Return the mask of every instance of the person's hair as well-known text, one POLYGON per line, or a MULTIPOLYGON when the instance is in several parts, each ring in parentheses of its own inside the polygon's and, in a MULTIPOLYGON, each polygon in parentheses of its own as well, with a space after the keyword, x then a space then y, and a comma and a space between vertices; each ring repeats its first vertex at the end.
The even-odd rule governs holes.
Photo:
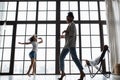
POLYGON ((34 41, 35 39, 33 38, 37 35, 34 35, 29 38, 30 42, 34 41))
POLYGON ((72 17, 74 20, 74 16, 72 12, 68 12, 68 16, 66 17, 72 17))

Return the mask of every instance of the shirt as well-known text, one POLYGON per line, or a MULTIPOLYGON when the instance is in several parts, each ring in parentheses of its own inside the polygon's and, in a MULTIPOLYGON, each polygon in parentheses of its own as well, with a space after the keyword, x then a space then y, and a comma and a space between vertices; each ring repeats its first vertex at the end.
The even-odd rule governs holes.
POLYGON ((66 48, 75 47, 76 45, 76 27, 74 22, 71 22, 68 26, 66 30, 65 37, 65 44, 64 48, 66 48))

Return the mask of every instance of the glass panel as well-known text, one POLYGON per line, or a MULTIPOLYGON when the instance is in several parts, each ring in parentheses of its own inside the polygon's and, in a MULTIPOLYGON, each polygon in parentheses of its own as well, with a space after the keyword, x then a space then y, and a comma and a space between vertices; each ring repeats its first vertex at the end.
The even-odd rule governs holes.
POLYGON ((88 1, 80 1, 80 10, 88 10, 88 1))
POLYGON ((74 61, 71 61, 71 73, 79 73, 79 70, 76 65, 74 61))
POLYGON ((31 63, 31 61, 25 61, 24 64, 24 73, 25 75, 28 71, 29 67, 31 63))
POLYGON ((104 43, 105 45, 109 45, 109 37, 108 36, 104 36, 104 43))
POLYGON ((25 49, 25 54, 24 52, 25 58, 25 60, 30 60, 29 53, 30 53, 32 48, 30 49, 26 48, 28 49, 25 49))
POLYGON ((48 24, 47 27, 47 35, 55 35, 56 33, 56 29, 55 24, 48 24))
POLYGON ((90 20, 98 20, 98 11, 90 11, 90 20))
POLYGON ((27 35, 31 35, 35 34, 35 24, 27 24, 26 36, 27 35))
POLYGON ((89 2, 90 8, 90 10, 98 10, 98 8, 97 1, 95 2, 89 2))
POLYGON ((8 10, 16 10, 16 2, 9 2, 8 10))
POLYGON ((27 20, 36 20, 36 12, 32 12, 28 11, 27 16, 27 20))
POLYGON ((5 33, 4 35, 12 35, 13 33, 13 26, 9 25, 5 25, 4 27, 5 33))
POLYGON ((66 20, 66 18, 68 11, 61 11, 60 19, 62 20, 66 20))
POLYGON ((38 47, 46 47, 46 43, 47 39, 46 41, 46 36, 41 36, 42 40, 43 38, 43 43, 39 44, 38 47))
MULTIPOLYGON (((55 20, 56 18, 56 12, 54 11, 48 11, 48 15, 47 20, 55 20)), ((43 15, 42 14, 42 16, 43 16, 43 15)))
POLYGON ((3 58, 3 60, 10 60, 11 54, 11 49, 4 49, 3 58))
POLYGON ((10 61, 5 61, 3 62, 2 63, 2 73, 8 73, 9 71, 10 65, 10 61))
POLYGON ((81 20, 89 20, 89 12, 87 11, 81 11, 80 14, 81 14, 80 17, 81 20))
POLYGON ((106 12, 104 11, 100 11, 101 17, 100 15, 101 19, 102 20, 106 20, 106 12))
POLYGON ((46 73, 49 73, 47 74, 51 73, 55 73, 55 61, 47 61, 46 64, 46 73))
POLYGON ((55 49, 47 49, 47 60, 55 60, 55 49))
POLYGON ((108 34, 108 29, 106 25, 103 25, 103 34, 106 35, 108 34))
POLYGON ((45 74, 45 67, 46 69, 45 65, 45 61, 37 61, 36 64, 36 73, 39 74, 45 74))
POLYGON ((15 61, 14 64, 15 68, 14 66, 14 74, 23 74, 23 61, 15 61))
POLYGON ((4 42, 5 40, 4 44, 4 47, 11 47, 12 41, 12 36, 5 36, 4 42))
POLYGON ((19 2, 19 10, 27 10, 27 2, 19 2))
MULTIPOLYGON (((37 60, 45 60, 46 56, 46 54, 45 49, 41 48, 43 49, 39 48, 37 54, 37 60), (41 55, 42 55, 42 56, 41 57, 41 55)), ((50 53, 51 53, 51 52, 50 51, 50 53)))
POLYGON ((100 10, 106 10, 105 2, 104 1, 100 1, 100 10))
POLYGON ((100 56, 101 54, 100 48, 92 48, 92 59, 93 57, 92 61, 93 60, 100 56))
POLYGON ((100 36, 91 36, 92 42, 92 47, 100 47, 100 36))
POLYGON ((24 49, 15 49, 15 60, 23 60, 24 58, 24 49))
POLYGON ((70 62, 68 61, 63 61, 65 62, 65 66, 63 67, 65 67, 65 71, 66 73, 70 73, 70 62))
POLYGON ((81 36, 81 42, 82 40, 81 44, 82 42, 82 47, 90 47, 90 36, 81 36))
POLYGON ((37 30, 38 34, 39 35, 46 35, 47 34, 46 31, 46 24, 38 24, 38 30, 37 28, 38 32, 37 30))
POLYGON ((78 5, 77 1, 71 1, 70 4, 70 10, 78 10, 78 5))
POLYGON ((86 60, 91 60, 91 49, 89 48, 82 48, 82 59, 84 60, 88 59, 86 60))
POLYGON ((36 10, 36 2, 35 2, 31 1, 33 2, 28 2, 28 10, 36 10))
MULTIPOLYGON (((0 62, 3 58, 3 49, 0 49, 0 62)), ((0 69, 1 69, 1 68, 0 67, 0 69)))
POLYGON ((68 1, 61 1, 60 5, 61 4, 60 6, 61 10, 69 10, 69 9, 68 5, 69 7, 68 1))
POLYGON ((25 27, 26 29, 25 24, 17 24, 17 34, 15 35, 25 35, 25 27), (21 33, 21 31, 22 31, 22 32, 21 33))
POLYGON ((8 12, 7 15, 8 13, 7 18, 7 20, 11 21, 9 20, 15 20, 15 18, 16 12, 8 12))
POLYGON ((16 47, 23 47, 25 46, 17 43, 19 42, 25 42, 25 36, 16 36, 16 47))
POLYGON ((90 35, 90 29, 89 24, 81 24, 81 34, 84 35, 90 35))
POLYGON ((39 10, 47 10, 47 1, 40 1, 39 4, 39 10))
POLYGON ((55 47, 55 36, 47 36, 47 47, 55 47))
POLYGON ((91 24, 91 34, 94 35, 99 35, 100 31, 99 33, 99 25, 97 24, 91 24))
POLYGON ((26 14, 27 16, 26 12, 23 12, 19 11, 18 14, 18 20, 26 20, 26 14))
POLYGON ((56 10, 56 2, 54 1, 49 1, 48 4, 48 10, 56 10))
MULTIPOLYGON (((78 20, 79 16, 78 18, 78 11, 70 11, 73 12, 74 18, 74 20, 78 20)), ((67 11, 67 13, 68 13, 68 12, 67 11)), ((67 16, 67 15, 66 14, 66 16, 67 16)))
POLYGON ((47 17, 46 14, 48 12, 44 11, 39 11, 38 14, 38 20, 46 20, 47 17))

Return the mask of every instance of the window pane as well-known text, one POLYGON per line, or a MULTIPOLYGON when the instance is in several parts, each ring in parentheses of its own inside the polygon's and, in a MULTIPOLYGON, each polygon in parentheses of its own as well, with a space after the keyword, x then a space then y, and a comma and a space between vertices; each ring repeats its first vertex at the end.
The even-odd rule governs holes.
POLYGON ((25 42, 25 36, 16 36, 16 47, 23 47, 25 46, 17 43, 19 42, 25 42))
POLYGON ((8 10, 16 10, 16 2, 9 2, 8 10))
MULTIPOLYGON (((38 48, 37 56, 37 60, 45 60, 46 56, 46 54, 45 49, 41 48, 38 48), (41 55, 42 55, 42 56, 41 57, 41 55)), ((51 53, 51 52, 50 51, 50 53, 51 53)))
POLYGON ((47 34, 46 31, 46 24, 38 24, 38 35, 46 35, 47 34))
POLYGON ((36 73, 39 74, 45 74, 45 67, 46 69, 45 65, 45 61, 37 61, 36 64, 36 73))
POLYGON ((76 65, 74 61, 71 61, 71 72, 74 73, 79 73, 79 70, 76 65))
POLYGON ((88 10, 88 1, 83 2, 85 1, 80 1, 80 10, 88 10))
POLYGON ((55 60, 55 49, 47 49, 47 60, 55 60))
POLYGON ((81 36, 82 43, 81 41, 82 44, 82 47, 90 47, 90 36, 81 36))
POLYGON ((78 5, 77 1, 71 1, 70 4, 70 10, 78 10, 78 5))
POLYGON ((27 16, 27 20, 35 20, 36 18, 36 12, 32 12, 28 11, 27 16))
POLYGON ((9 25, 5 25, 4 27, 5 33, 5 35, 12 35, 13 33, 13 26, 9 25))
POLYGON ((99 25, 97 24, 91 24, 91 34, 94 35, 99 35, 99 25))
POLYGON ((26 24, 17 24, 17 35, 25 35, 25 27, 26 29, 25 25, 26 24), (21 31, 22 31, 22 32, 21 33, 21 31))
MULTIPOLYGON (((56 18, 56 12, 54 11, 48 11, 48 15, 47 20, 55 20, 56 18)), ((42 14, 42 16, 43 16, 43 15, 42 14)))
POLYGON ((40 1, 39 4, 39 10, 47 10, 47 2, 45 1, 40 1))
POLYGON ((47 27, 47 35, 55 35, 56 33, 56 29, 55 24, 48 24, 47 27))
POLYGON ((100 47, 100 36, 91 36, 92 40, 92 47, 100 47))
POLYGON ((81 24, 81 34, 84 35, 90 35, 90 29, 89 24, 81 24))
POLYGON ((36 2, 28 2, 28 10, 36 10, 36 2))
POLYGON ((35 34, 35 24, 27 24, 26 36, 27 35, 31 35, 35 34))
POLYGON ((68 11, 61 11, 61 14, 60 19, 62 20, 66 20, 66 18, 68 11))
POLYGON ((15 49, 15 60, 24 60, 24 49, 15 49))
POLYGON ((14 74, 23 74, 23 61, 15 61, 14 64, 15 68, 14 66, 14 74))
POLYGON ((13 20, 15 20, 15 16, 16 12, 8 12, 7 19, 8 21, 13 20))
POLYGON ((90 60, 91 60, 91 52, 90 48, 82 48, 82 54, 83 52, 82 56, 82 60, 83 59, 87 60, 85 59, 90 60))
POLYGON ((48 4, 48 10, 56 10, 56 2, 54 1, 49 1, 48 4))
POLYGON ((55 47, 55 36, 47 36, 47 47, 55 47))
POLYGON ((103 1, 101 1, 100 4, 100 10, 106 10, 105 2, 103 1))
POLYGON ((27 2, 19 2, 19 10, 27 10, 27 2))
POLYGON ((93 60, 100 56, 101 54, 100 48, 92 48, 92 59, 93 57, 92 61, 93 60))
POLYGON ((20 12, 19 10, 18 15, 18 20, 26 20, 26 14, 27 16, 26 12, 20 12))
POLYGON ((68 1, 61 1, 61 6, 60 4, 61 10, 69 10, 68 4, 69 6, 68 1))
POLYGON ((10 65, 10 61, 5 61, 3 62, 2 63, 2 73, 8 73, 9 71, 10 65))
POLYGON ((47 15, 46 17, 46 11, 39 11, 38 14, 38 20, 46 20, 47 15))
POLYGON ((98 10, 98 8, 97 1, 95 2, 89 2, 90 8, 90 10, 98 10))
POLYGON ((12 36, 5 36, 4 42, 5 40, 4 44, 4 47, 11 47, 12 41, 12 36))
POLYGON ((81 11, 80 14, 81 14, 80 17, 81 20, 89 20, 89 12, 87 11, 81 11))
POLYGON ((3 60, 10 60, 11 54, 11 49, 4 49, 3 58, 3 60))
POLYGON ((98 20, 98 11, 90 11, 90 20, 98 20))
POLYGON ((101 19, 102 20, 106 20, 106 12, 104 11, 100 11, 101 17, 100 15, 101 19))
POLYGON ((49 73, 47 74, 51 73, 55 73, 55 61, 47 61, 46 64, 46 73, 49 73))

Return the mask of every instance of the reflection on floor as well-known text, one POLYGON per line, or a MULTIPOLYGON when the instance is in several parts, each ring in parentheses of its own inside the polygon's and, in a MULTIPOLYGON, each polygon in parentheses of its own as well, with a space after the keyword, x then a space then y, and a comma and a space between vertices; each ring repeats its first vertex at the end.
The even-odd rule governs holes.
MULTIPOLYGON (((61 76, 59 75, 31 75, 30 77, 26 75, 11 75, 13 76, 5 75, 0 75, 0 80, 59 80, 57 79, 61 76)), ((97 75, 93 78, 90 78, 90 75, 85 75, 87 76, 83 79, 86 80, 120 80, 120 74, 119 76, 117 75, 111 75, 110 78, 106 78, 102 75, 97 75)), ((78 80, 79 76, 80 75, 66 75, 63 80, 78 80)))

